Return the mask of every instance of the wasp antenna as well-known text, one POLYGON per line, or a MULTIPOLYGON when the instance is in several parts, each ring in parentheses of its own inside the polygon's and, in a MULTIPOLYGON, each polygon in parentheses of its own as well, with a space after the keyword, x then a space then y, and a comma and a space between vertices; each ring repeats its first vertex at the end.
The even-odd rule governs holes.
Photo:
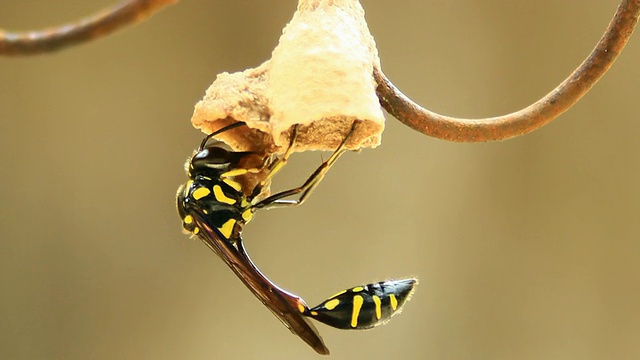
POLYGON ((199 148, 200 151, 203 150, 208 140, 226 131, 242 126, 247 124, 244 122, 236 122, 231 124, 230 124, 219 129, 206 136, 203 140, 199 148))

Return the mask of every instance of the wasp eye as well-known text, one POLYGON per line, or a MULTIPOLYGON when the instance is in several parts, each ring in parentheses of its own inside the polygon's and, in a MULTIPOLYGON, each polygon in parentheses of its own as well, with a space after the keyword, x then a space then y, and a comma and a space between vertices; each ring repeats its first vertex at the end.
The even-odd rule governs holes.
POLYGON ((198 152, 192 159, 191 163, 194 168, 219 168, 221 169, 229 166, 233 160, 232 152, 218 146, 213 146, 204 149, 198 152))

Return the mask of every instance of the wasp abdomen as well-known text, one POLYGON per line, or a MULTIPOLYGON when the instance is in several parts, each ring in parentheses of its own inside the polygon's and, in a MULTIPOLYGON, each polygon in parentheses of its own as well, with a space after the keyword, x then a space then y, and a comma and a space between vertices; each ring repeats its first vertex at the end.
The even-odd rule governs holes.
POLYGON ((403 280, 391 280, 354 287, 334 295, 315 307, 304 311, 304 315, 333 327, 341 329, 368 329, 385 323, 394 315, 400 312, 404 304, 410 297, 417 283, 417 279, 405 279, 403 280))

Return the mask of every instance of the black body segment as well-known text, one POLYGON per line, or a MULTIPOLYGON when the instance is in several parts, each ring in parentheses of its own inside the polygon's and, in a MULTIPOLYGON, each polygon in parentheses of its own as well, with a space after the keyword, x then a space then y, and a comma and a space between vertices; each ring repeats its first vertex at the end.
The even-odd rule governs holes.
MULTIPOLYGON (((241 184, 235 177, 252 172, 257 172, 264 169, 244 169, 239 165, 245 156, 255 156, 250 152, 235 152, 226 150, 220 142, 207 143, 213 136, 244 124, 234 123, 206 137, 186 166, 189 180, 178 189, 177 198, 177 209, 183 223, 183 228, 188 232, 199 237, 209 248, 221 258, 246 286, 284 325, 301 338, 321 355, 330 353, 314 326, 300 314, 300 308, 307 308, 302 299, 280 288, 263 275, 251 260, 244 247, 240 233, 243 225, 250 221, 256 208, 252 202, 252 196, 247 197, 241 184)), ((273 168, 280 159, 265 156, 263 167, 273 168)), ((259 194, 261 189, 253 189, 247 193, 259 194)))
POLYGON ((405 279, 403 280, 391 280, 354 287, 334 295, 315 307, 305 311, 305 315, 333 327, 341 329, 368 329, 386 323, 394 315, 401 312, 403 305, 409 300, 417 283, 417 279, 405 279))
POLYGON ((263 188, 286 163, 294 148, 298 127, 293 128, 289 146, 283 155, 263 154, 229 151, 219 142, 210 140, 221 133, 246 124, 240 122, 228 125, 206 137, 186 165, 189 180, 177 190, 177 208, 185 231, 200 238, 213 252, 217 254, 254 295, 288 328, 320 354, 330 354, 318 332, 308 318, 312 318, 334 327, 344 329, 366 329, 386 322, 390 317, 399 312, 402 306, 408 299, 416 283, 415 279, 379 282, 353 288, 333 296, 318 306, 310 310, 302 298, 279 287, 260 272, 247 253, 241 235, 242 227, 251 220, 254 213, 259 209, 296 206, 302 204, 345 150, 345 144, 359 122, 355 120, 352 127, 334 153, 314 171, 301 186, 274 194, 260 200, 263 188), (259 178, 255 185, 246 185, 239 177, 249 174, 259 174, 259 178), (258 168, 245 168, 241 164, 251 163, 248 157, 257 158, 258 168))

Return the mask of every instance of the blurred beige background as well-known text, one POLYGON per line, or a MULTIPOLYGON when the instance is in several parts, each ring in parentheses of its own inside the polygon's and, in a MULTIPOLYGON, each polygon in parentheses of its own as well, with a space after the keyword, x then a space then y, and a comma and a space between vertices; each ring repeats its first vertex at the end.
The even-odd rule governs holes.
MULTIPOLYGON (((625 359, 640 358, 640 220, 638 95, 640 91, 640 35, 636 34, 614 67, 581 102, 561 118, 533 134, 500 143, 456 144, 424 137, 390 118, 381 148, 345 155, 303 208, 263 212, 245 229, 246 246, 264 273, 313 304, 344 287, 391 277, 418 276, 421 285, 403 314, 384 327, 365 332, 345 332, 318 325, 335 359, 625 359)), ((188 124, 193 107, 217 73, 253 67, 268 58, 297 1, 184 1, 141 25, 96 42, 48 56, 0 60, 0 359, 315 359, 317 355, 282 326, 208 249, 182 234, 174 203, 175 188, 185 180, 182 165, 203 136, 188 124)), ((614 0, 532 1, 516 0, 458 1, 363 0, 370 27, 377 41, 385 72, 402 90, 433 111, 468 117, 498 115, 523 107, 548 92, 582 61, 602 34, 618 3, 614 0)), ((1 1, 0 24, 7 29, 34 28, 69 21, 108 5, 111 1, 1 1)), ((282 189, 299 184, 320 161, 320 153, 297 155, 275 184, 282 189)))

